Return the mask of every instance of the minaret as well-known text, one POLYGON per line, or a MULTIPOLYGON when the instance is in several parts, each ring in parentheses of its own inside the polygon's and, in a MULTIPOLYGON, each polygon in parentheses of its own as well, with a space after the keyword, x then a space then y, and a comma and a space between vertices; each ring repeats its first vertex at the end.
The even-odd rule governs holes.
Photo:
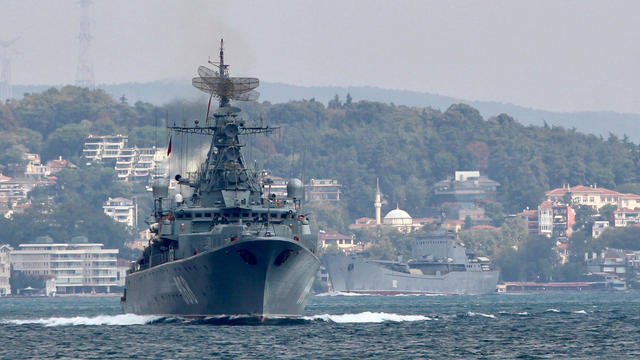
POLYGON ((377 177, 376 182, 377 188, 374 205, 375 207, 376 225, 381 225, 381 205, 382 207, 381 199, 381 195, 379 187, 379 182, 377 177))

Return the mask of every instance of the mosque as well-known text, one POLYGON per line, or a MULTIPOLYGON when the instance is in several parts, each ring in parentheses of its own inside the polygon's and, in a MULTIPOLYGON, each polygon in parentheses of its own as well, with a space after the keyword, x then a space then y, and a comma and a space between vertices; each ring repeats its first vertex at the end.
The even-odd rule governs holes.
POLYGON ((425 224, 434 223, 437 219, 429 218, 412 218, 410 214, 407 211, 400 209, 398 205, 390 211, 382 219, 381 215, 382 207, 381 194, 378 179, 377 181, 376 192, 374 204, 375 212, 375 219, 364 217, 356 219, 355 223, 350 225, 349 228, 353 230, 372 228, 379 226, 388 227, 393 227, 402 232, 407 233, 417 230, 424 226, 425 224))

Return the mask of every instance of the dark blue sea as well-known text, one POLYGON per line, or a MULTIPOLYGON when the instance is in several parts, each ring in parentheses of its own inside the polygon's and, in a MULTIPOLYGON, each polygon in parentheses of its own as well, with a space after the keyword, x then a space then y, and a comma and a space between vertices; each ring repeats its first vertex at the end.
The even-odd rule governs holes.
POLYGON ((217 358, 348 359, 414 359, 418 358, 493 359, 640 359, 640 292, 613 293, 586 292, 581 293, 471 296, 312 296, 303 315, 300 319, 269 319, 262 323, 249 319, 233 318, 215 318, 198 320, 122 314, 118 297, 4 298, 0 298, 0 359, 51 358, 88 359, 181 359, 217 358))

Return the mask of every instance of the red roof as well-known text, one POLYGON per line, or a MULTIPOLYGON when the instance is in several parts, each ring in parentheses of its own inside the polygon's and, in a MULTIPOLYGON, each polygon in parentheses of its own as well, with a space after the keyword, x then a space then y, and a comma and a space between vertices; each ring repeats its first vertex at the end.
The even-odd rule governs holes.
POLYGON ((547 196, 562 196, 568 192, 578 195, 586 194, 593 195, 624 195, 615 191, 604 188, 600 188, 581 185, 576 186, 567 188, 557 188, 549 191, 544 194, 547 196))
POLYGON ((318 235, 318 239, 320 240, 333 239, 352 239, 352 236, 340 234, 341 233, 319 233, 318 235))
POLYGON ((539 208, 552 208, 553 206, 553 205, 550 201, 546 200, 542 202, 539 206, 539 208))
POLYGON ((500 228, 494 226, 488 225, 474 225, 476 226, 472 226, 471 229, 486 229, 495 230, 500 228))

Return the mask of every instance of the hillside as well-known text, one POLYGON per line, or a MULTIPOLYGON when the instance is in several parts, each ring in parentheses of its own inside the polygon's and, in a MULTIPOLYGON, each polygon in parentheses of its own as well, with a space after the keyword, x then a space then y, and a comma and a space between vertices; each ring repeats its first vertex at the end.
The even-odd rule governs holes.
MULTIPOLYGON (((543 126, 545 122, 549 125, 575 128, 581 132, 608 137, 610 132, 619 137, 626 135, 635 143, 640 143, 640 133, 637 129, 640 122, 640 114, 627 114, 608 111, 594 112, 554 112, 529 108, 512 104, 486 101, 475 101, 424 92, 386 89, 362 86, 354 87, 307 87, 279 83, 261 82, 261 101, 277 103, 314 98, 326 104, 337 94, 344 99, 349 92, 355 101, 364 100, 418 107, 429 107, 443 111, 453 104, 464 103, 476 108, 486 119, 503 113, 508 114, 521 124, 543 126)), ((137 101, 149 102, 157 105, 162 105, 175 99, 197 99, 201 94, 191 86, 190 81, 178 81, 167 80, 147 83, 106 84, 98 86, 117 99, 125 95, 131 104, 137 101)), ((14 94, 45 91, 49 86, 40 85, 36 86, 14 86, 14 94)))

